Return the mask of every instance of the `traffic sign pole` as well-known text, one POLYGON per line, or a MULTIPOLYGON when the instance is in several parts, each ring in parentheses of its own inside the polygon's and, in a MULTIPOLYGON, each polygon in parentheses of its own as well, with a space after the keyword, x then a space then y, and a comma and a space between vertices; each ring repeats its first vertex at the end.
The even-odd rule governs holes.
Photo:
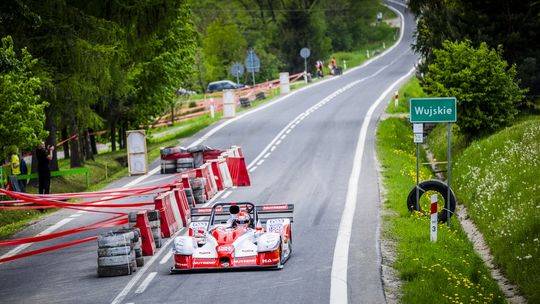
MULTIPOLYGON (((451 123, 456 122, 457 120, 457 101, 455 97, 445 97, 441 98, 410 98, 410 123, 428 123, 447 122, 447 193, 445 206, 450 206, 451 191, 450 187, 451 173, 451 123)), ((418 190, 419 176, 419 158, 418 143, 417 146, 417 203, 419 198, 418 190)), ((450 226, 450 222, 451 212, 449 208, 445 208, 442 212, 446 212, 447 218, 447 225, 450 226)))

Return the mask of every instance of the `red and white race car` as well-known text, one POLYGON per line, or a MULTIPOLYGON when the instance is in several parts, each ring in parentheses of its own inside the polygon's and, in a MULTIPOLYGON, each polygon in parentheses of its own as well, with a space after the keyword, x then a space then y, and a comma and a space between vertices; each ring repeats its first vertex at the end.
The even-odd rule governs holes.
POLYGON ((174 265, 171 269, 172 273, 197 270, 210 269, 253 268, 270 268, 281 269, 290 256, 292 251, 291 224, 293 220, 294 204, 278 204, 257 206, 248 202, 239 202, 237 203, 216 203, 212 208, 192 208, 191 213, 192 219, 188 235, 175 237, 173 245, 174 265))

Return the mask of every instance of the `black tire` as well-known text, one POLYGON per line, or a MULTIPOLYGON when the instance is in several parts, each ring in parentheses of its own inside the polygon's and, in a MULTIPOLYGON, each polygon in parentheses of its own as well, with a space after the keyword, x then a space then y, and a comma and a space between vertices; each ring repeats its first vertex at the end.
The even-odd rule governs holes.
POLYGON ((138 257, 136 257, 136 264, 139 268, 140 267, 144 266, 144 257, 142 256, 138 257))
POLYGON ((154 239, 156 247, 157 248, 161 248, 162 246, 162 239, 160 235, 159 237, 155 238, 154 239))
POLYGON ((98 257, 98 266, 101 267, 119 266, 131 263, 134 257, 130 255, 119 255, 115 256, 98 257))
POLYGON ((154 240, 158 238, 161 238, 161 229, 159 228, 152 228, 151 231, 152 229, 152 234, 154 238, 154 240))
POLYGON ((125 246, 133 246, 133 243, 131 239, 126 237, 122 234, 118 235, 114 235, 108 234, 107 235, 103 235, 98 237, 98 247, 101 248, 107 248, 125 246))
POLYGON ((193 190, 188 188, 185 188, 184 191, 187 197, 193 197, 193 190))
POLYGON ((132 228, 123 228, 113 232, 113 234, 120 234, 133 235, 131 239, 132 239, 133 242, 138 242, 138 241, 140 237, 140 231, 138 228, 134 227, 132 228))
POLYGON ((132 267, 128 264, 123 264, 125 265, 113 266, 102 266, 97 268, 97 273, 99 277, 108 277, 119 276, 130 275, 132 272, 132 267))
MULTIPOLYGON (((450 218, 455 211, 456 203, 456 199, 454 193, 450 188, 450 203, 447 202, 447 196, 448 188, 446 184, 442 181, 432 179, 434 180, 428 180, 421 182, 418 186, 419 198, 421 198, 424 193, 428 191, 434 191, 439 193, 443 197, 445 202, 444 207, 442 211, 438 213, 438 221, 443 223, 448 220, 447 214, 448 214, 447 210, 450 210, 450 218)), ((412 212, 413 210, 423 212, 422 208, 418 203, 416 199, 416 185, 410 192, 407 199, 407 205, 408 209, 412 212)))
POLYGON ((123 255, 127 255, 131 252, 131 247, 129 246, 121 246, 117 247, 112 247, 98 248, 98 257, 107 257, 123 255))
POLYGON ((160 217, 159 211, 157 210, 148 210, 147 212, 148 220, 151 221, 159 221, 160 217))
POLYGON ((204 194, 199 194, 201 195, 195 195, 194 197, 196 205, 197 204, 202 204, 206 203, 206 198, 204 194))
POLYGON ((128 221, 131 223, 135 223, 137 220, 137 212, 129 212, 128 215, 128 221))
POLYGON ((151 230, 152 229, 156 229, 161 227, 160 221, 158 220, 154 220, 156 221, 151 221, 149 222, 151 230))
POLYGON ((192 196, 188 196, 187 198, 188 204, 190 207, 193 206, 194 206, 194 197, 192 196))

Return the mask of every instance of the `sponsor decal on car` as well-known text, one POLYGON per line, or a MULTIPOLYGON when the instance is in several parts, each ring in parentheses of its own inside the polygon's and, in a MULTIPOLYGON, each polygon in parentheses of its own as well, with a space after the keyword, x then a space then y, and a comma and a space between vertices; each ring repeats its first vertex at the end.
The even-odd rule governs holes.
POLYGON ((218 246, 217 251, 220 252, 230 252, 234 251, 234 247, 232 246, 218 246))
POLYGON ((253 258, 245 258, 235 259, 234 262, 235 265, 255 265, 256 263, 256 259, 255 257, 253 258))
POLYGON ((280 205, 271 205, 263 206, 262 209, 263 211, 274 210, 288 210, 289 208, 287 204, 282 204, 280 205))
POLYGON ((215 265, 215 261, 213 260, 194 260, 193 263, 193 265, 215 265))

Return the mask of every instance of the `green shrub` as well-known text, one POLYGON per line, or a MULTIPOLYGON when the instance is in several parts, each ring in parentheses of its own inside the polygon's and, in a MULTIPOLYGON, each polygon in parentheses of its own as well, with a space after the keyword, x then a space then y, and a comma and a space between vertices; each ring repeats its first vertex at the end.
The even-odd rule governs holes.
POLYGON ((458 102, 458 124, 462 133, 469 137, 476 137, 489 134, 509 124, 519 111, 517 109, 524 97, 526 91, 519 88, 516 78, 516 66, 508 67, 507 62, 502 59, 502 46, 496 50, 488 47, 486 43, 482 43, 478 48, 474 48, 469 41, 457 42, 444 41, 442 49, 434 49, 434 63, 428 66, 428 72, 423 80, 422 85, 426 93, 430 96, 442 97, 455 96, 458 102))

